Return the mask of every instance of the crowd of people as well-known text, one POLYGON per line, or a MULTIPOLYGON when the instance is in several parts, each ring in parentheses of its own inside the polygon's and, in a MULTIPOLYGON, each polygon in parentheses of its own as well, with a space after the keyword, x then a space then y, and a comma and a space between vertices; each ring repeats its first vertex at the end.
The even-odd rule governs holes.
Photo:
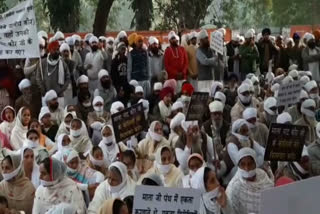
MULTIPOLYGON (((320 106, 319 88, 320 76, 320 31, 299 36, 296 32, 292 38, 273 37, 269 28, 258 34, 251 28, 244 36, 234 34, 231 41, 225 44, 224 54, 219 54, 210 47, 209 35, 206 30, 184 34, 181 38, 172 30, 168 35, 169 45, 164 51, 157 37, 144 38, 136 33, 127 34, 123 30, 115 37, 97 37, 88 32, 83 39, 76 34, 66 38, 59 30, 50 39, 44 30, 38 33, 41 58, 18 61, 0 60, 0 106, 1 114, 0 135, 0 213, 53 214, 132 214, 135 189, 136 185, 142 185, 198 189, 201 193, 199 214, 259 214, 261 205, 261 192, 271 188, 320 175, 320 127, 318 110, 320 106), (263 160, 271 123, 303 125, 308 128, 301 159, 295 162, 270 162, 263 160), (148 125, 144 131, 121 142, 116 142, 111 116, 141 102, 148 125), (279 85, 301 80, 303 86, 297 103, 291 106, 277 106, 279 85), (193 92, 209 92, 209 98, 203 118, 195 121, 185 120, 193 92)), ((225 35, 225 29, 217 29, 218 33, 225 35)))

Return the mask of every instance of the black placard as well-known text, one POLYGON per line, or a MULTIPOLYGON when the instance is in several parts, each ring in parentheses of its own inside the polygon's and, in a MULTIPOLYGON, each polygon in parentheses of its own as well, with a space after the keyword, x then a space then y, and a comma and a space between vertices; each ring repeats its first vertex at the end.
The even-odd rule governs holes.
POLYGON ((197 120, 200 124, 202 121, 203 115, 204 115, 208 107, 208 105, 209 93, 203 92, 194 92, 191 97, 191 100, 189 105, 187 114, 186 119, 186 121, 192 121, 197 120))
POLYGON ((120 112, 116 113, 111 116, 113 126, 115 137, 117 142, 120 142, 124 140, 145 130, 147 124, 146 121, 145 117, 144 110, 142 103, 141 103, 134 105, 120 112))
POLYGON ((270 128, 269 133, 267 145, 265 153, 264 160, 269 161, 298 161, 300 160, 306 136, 308 129, 306 126, 301 126, 285 124, 272 124, 270 128))

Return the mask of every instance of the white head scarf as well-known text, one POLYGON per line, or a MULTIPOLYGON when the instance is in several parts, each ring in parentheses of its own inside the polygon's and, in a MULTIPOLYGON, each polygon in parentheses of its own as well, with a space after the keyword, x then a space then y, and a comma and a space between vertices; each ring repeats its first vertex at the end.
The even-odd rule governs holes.
POLYGON ((12 131, 11 138, 10 140, 13 147, 13 149, 17 150, 21 148, 23 144, 23 143, 26 139, 26 135, 28 130, 28 127, 27 126, 23 126, 22 121, 22 112, 24 111, 25 107, 20 108, 15 121, 15 125, 12 131))
POLYGON ((304 88, 305 88, 308 93, 310 93, 310 91, 314 88, 318 88, 317 84, 315 80, 313 80, 305 84, 304 88))
POLYGON ((172 119, 170 123, 170 129, 172 129, 172 130, 178 126, 181 125, 182 121, 186 120, 185 119, 185 115, 182 113, 180 112, 176 114, 172 119))
POLYGON ((240 161, 240 160, 245 157, 249 157, 248 156, 252 157, 256 164, 257 167, 256 154, 255 150, 254 150, 250 148, 246 147, 244 148, 243 148, 239 150, 237 159, 238 165, 240 161))
POLYGON ((162 90, 163 86, 161 82, 156 82, 154 85, 153 89, 154 91, 158 91, 162 90))
POLYGON ((243 115, 242 113, 244 119, 247 120, 251 119, 252 118, 257 118, 257 109, 255 108, 247 108, 243 111, 243 115))
POLYGON ((22 92, 22 90, 31 86, 31 84, 30 80, 25 78, 26 79, 24 79, 19 83, 18 87, 21 92, 22 92))
POLYGON ((40 175, 39 166, 36 162, 36 156, 34 151, 33 148, 27 147, 28 146, 21 148, 21 152, 22 162, 24 159, 24 154, 27 149, 32 151, 34 155, 33 169, 32 170, 31 181, 35 188, 37 188, 40 184, 40 177, 39 179, 40 175))
POLYGON ((116 143, 116 139, 115 139, 113 127, 110 125, 106 125, 102 128, 101 132, 101 136, 103 136, 103 132, 106 127, 108 127, 111 131, 111 136, 107 137, 103 137, 99 144, 99 147, 102 149, 104 157, 105 162, 109 164, 109 166, 112 162, 116 161, 119 153, 120 152, 119 147, 116 143))
POLYGON ((309 108, 312 107, 316 108, 316 104, 314 100, 312 99, 308 99, 304 101, 301 106, 301 112, 305 115, 310 118, 313 118, 313 120, 315 116, 315 112, 310 110, 309 108))
POLYGON ((194 120, 196 121, 184 121, 186 120, 182 121, 181 125, 185 132, 187 132, 189 128, 190 127, 194 126, 198 126, 198 121, 194 120))
POLYGON ((217 88, 220 88, 220 91, 223 90, 223 84, 222 83, 218 81, 214 81, 212 84, 211 89, 211 97, 214 97, 216 92, 217 92, 217 88))
POLYGON ((127 167, 122 162, 116 161, 110 165, 108 169, 109 171, 113 168, 117 168, 120 173, 122 179, 121 183, 117 186, 113 187, 110 185, 108 185, 108 188, 111 194, 112 198, 116 198, 118 197, 123 199, 125 197, 133 193, 129 193, 131 188, 130 187, 132 181, 130 177, 128 176, 127 167))
POLYGON ((101 78, 105 76, 109 76, 109 72, 107 70, 103 69, 101 69, 98 74, 98 79, 101 80, 101 78))
POLYGON ((287 112, 283 112, 282 114, 278 115, 276 122, 280 124, 291 123, 292 123, 292 119, 291 115, 287 112))
POLYGON ((276 98, 272 97, 267 98, 264 102, 264 109, 268 114, 272 115, 276 115, 276 112, 272 111, 271 108, 276 107, 277 103, 277 102, 276 98))
POLYGON ((225 94, 219 91, 218 90, 215 94, 214 99, 216 100, 217 99, 221 101, 224 106, 226 102, 226 98, 225 94))
POLYGON ((218 101, 214 101, 209 104, 209 108, 211 113, 216 112, 221 112, 222 114, 224 107, 224 106, 222 102, 218 101))
POLYGON ((46 106, 45 106, 41 108, 38 119, 40 122, 41 120, 45 115, 50 114, 51 116, 51 113, 48 107, 46 106))
POLYGON ((113 102, 110 109, 110 113, 113 114, 117 113, 120 111, 117 109, 121 108, 125 108, 124 104, 122 102, 118 101, 114 102, 113 102))

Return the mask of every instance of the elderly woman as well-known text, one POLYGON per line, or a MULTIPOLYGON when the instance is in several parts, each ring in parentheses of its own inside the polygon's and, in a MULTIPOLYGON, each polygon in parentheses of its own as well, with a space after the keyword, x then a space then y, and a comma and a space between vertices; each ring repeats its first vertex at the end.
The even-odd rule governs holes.
POLYGON ((104 154, 102 149, 98 146, 93 146, 87 158, 87 160, 88 166, 92 169, 97 171, 101 173, 102 173, 106 178, 108 169, 106 168, 108 167, 105 157, 104 159, 104 154))
POLYGON ((91 140, 89 138, 86 126, 85 126, 84 122, 79 119, 74 119, 71 121, 70 134, 71 143, 70 145, 71 147, 82 155, 85 155, 89 153, 92 146, 91 140))
POLYGON ((156 153, 156 157, 154 167, 148 170, 146 174, 146 175, 151 174, 157 174, 161 176, 159 177, 163 177, 164 182, 164 186, 169 187, 182 187, 182 179, 183 175, 182 171, 173 164, 172 163, 173 155, 172 157, 172 152, 169 147, 170 146, 164 146, 160 148, 159 148, 156 153))
POLYGON ((21 151, 22 158, 25 175, 32 183, 35 188, 39 188, 38 187, 40 184, 39 176, 40 176, 39 166, 36 162, 36 159, 34 150, 32 148, 24 147, 21 151))
POLYGON ((237 172, 230 182, 227 188, 226 193, 232 204, 233 209, 237 214, 260 213, 260 206, 261 192, 274 186, 273 182, 268 176, 266 172, 258 168, 257 169, 258 165, 256 159, 256 153, 253 149, 249 148, 243 148, 238 152, 237 163, 237 172))
POLYGON ((224 162, 226 163, 227 167, 226 177, 224 178, 224 182, 227 184, 231 179, 236 172, 237 170, 237 159, 240 148, 241 149, 245 147, 249 147, 255 150, 257 155, 257 167, 261 167, 263 165, 265 149, 256 142, 250 138, 250 133, 248 125, 248 122, 244 119, 237 119, 232 125, 232 131, 231 135, 227 140, 226 151, 224 155, 224 162))
POLYGON ((58 150, 52 157, 60 161, 64 161, 63 159, 63 155, 70 149, 71 149, 70 145, 71 141, 69 136, 65 134, 60 134, 57 140, 57 146, 58 150))
POLYGON ((64 120, 60 125, 56 135, 56 139, 62 134, 70 135, 70 131, 71 123, 72 120, 77 118, 77 116, 75 112, 67 112, 65 115, 64 120))
POLYGON ((33 214, 41 214, 46 212, 50 209, 56 205, 64 202, 72 204, 73 206, 79 214, 85 214, 86 210, 85 203, 81 192, 77 185, 70 179, 66 176, 66 172, 67 168, 64 163, 52 158, 47 158, 41 162, 40 167, 40 176, 41 186, 38 187, 34 201, 33 214))
POLYGON ((188 159, 188 162, 189 174, 185 175, 182 180, 183 184, 183 188, 191 188, 191 180, 193 176, 194 176, 198 169, 205 165, 205 163, 202 156, 199 154, 195 153, 191 155, 190 155, 188 159))
POLYGON ((97 213, 100 214, 129 214, 128 208, 125 202, 119 199, 109 199, 102 204, 97 213))
POLYGON ((8 201, 9 208, 14 208, 14 209, 26 212, 26 214, 31 214, 32 212, 35 189, 33 185, 29 179, 24 175, 22 162, 21 159, 21 155, 8 155, 2 160, 1 164, 1 168, 3 179, 0 183, 0 194, 6 197, 8 201))
POLYGON ((23 143, 26 139, 26 134, 28 130, 28 126, 30 122, 31 118, 31 113, 29 109, 25 107, 22 107, 19 111, 16 120, 16 122, 11 134, 11 140, 10 138, 11 145, 14 150, 18 150, 22 148, 23 144, 23 143))
POLYGON ((109 175, 108 180, 105 181, 100 184, 97 188, 93 199, 90 204, 88 208, 88 213, 91 214, 96 214, 98 209, 105 200, 118 198, 123 199, 127 196, 132 195, 134 194, 135 184, 132 179, 128 176, 127 169, 127 167, 121 162, 113 162, 109 167, 109 175))
POLYGON ((218 180, 213 170, 207 167, 200 167, 195 173, 191 179, 190 183, 192 188, 197 189, 201 191, 200 206, 199 214, 221 214, 221 210, 225 214, 233 213, 231 203, 228 199, 224 190, 220 185, 218 180))
POLYGON ((135 149, 138 157, 137 164, 138 168, 142 175, 144 173, 153 166, 153 162, 155 159, 155 154, 160 147, 165 146, 169 146, 169 142, 167 141, 163 135, 163 132, 162 125, 159 121, 156 121, 152 122, 148 131, 146 138, 139 142, 138 147, 135 149))

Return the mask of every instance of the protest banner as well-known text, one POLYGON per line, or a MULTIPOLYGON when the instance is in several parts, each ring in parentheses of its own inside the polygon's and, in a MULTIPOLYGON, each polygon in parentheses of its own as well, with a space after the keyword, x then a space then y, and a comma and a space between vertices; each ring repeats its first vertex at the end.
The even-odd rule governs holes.
POLYGON ((223 55, 224 49, 224 38, 223 34, 219 31, 214 31, 216 32, 211 33, 210 44, 211 48, 218 53, 222 55, 223 55))
POLYGON ((261 205, 260 214, 319 214, 320 207, 319 198, 318 198, 320 190, 320 176, 299 181, 283 186, 278 187, 263 191, 261 194, 261 205))
POLYGON ((203 92, 194 92, 191 97, 191 100, 188 109, 186 119, 186 121, 191 121, 196 120, 201 122, 204 114, 205 113, 208 106, 209 93, 203 92))
POLYGON ((264 160, 269 161, 299 161, 301 157, 302 152, 305 141, 305 138, 308 130, 306 126, 301 126, 285 124, 272 124, 270 128, 269 133, 268 140, 266 148, 264 160))
POLYGON ((25 58, 39 58, 40 56, 39 45, 37 33, 35 14, 34 9, 33 0, 27 0, 23 1, 11 9, 4 13, 0 15, 0 59, 25 58))
POLYGON ((294 81, 287 84, 280 84, 280 87, 278 93, 277 102, 277 106, 287 106, 292 104, 296 104, 299 100, 301 89, 302 91, 303 83, 300 81, 294 81))
POLYGON ((130 137, 139 133, 145 129, 147 124, 146 123, 145 115, 144 113, 144 109, 142 103, 139 103, 124 110, 120 112, 113 114, 111 117, 114 130, 115 137, 117 142, 119 142, 129 138, 130 137))
POLYGON ((199 213, 200 203, 201 194, 199 190, 188 188, 189 189, 177 188, 173 188, 150 186, 137 186, 135 190, 134 199, 133 209, 133 213, 138 214, 159 214, 163 213, 178 214, 182 214, 186 213, 191 214, 195 214, 199 213))

